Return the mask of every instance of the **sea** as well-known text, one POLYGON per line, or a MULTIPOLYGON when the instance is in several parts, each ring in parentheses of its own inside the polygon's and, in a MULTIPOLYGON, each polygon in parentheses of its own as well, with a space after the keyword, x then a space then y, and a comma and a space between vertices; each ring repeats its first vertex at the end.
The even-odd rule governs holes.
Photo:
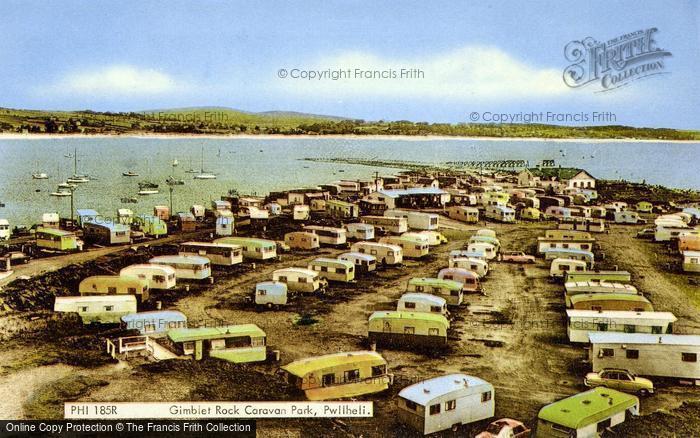
POLYGON ((584 168, 597 178, 628 180, 684 189, 700 190, 700 142, 578 141, 408 138, 404 139, 317 137, 277 138, 121 137, 37 137, 0 139, 0 218, 8 219, 12 225, 29 225, 40 222, 42 213, 57 212, 63 216, 70 216, 70 197, 60 198, 49 196, 73 173, 77 154, 77 173, 90 175, 90 182, 77 185, 74 196, 74 208, 91 208, 106 216, 115 216, 117 208, 128 208, 137 213, 152 213, 153 205, 170 205, 170 194, 165 180, 172 175, 186 184, 173 187, 173 211, 186 211, 194 204, 208 204, 233 189, 243 194, 264 195, 271 191, 313 186, 343 179, 372 178, 375 172, 386 176, 401 169, 302 160, 306 158, 350 158, 384 160, 399 160, 432 163, 459 161, 526 160, 533 166, 543 160, 554 160, 556 166, 584 168), (159 184, 159 194, 140 196, 138 184, 141 180, 159 184), (203 170, 217 175, 217 179, 195 180, 192 176, 203 170), (33 172, 44 172, 50 177, 45 180, 32 179, 33 172), (121 198, 137 198, 137 203, 123 203, 121 198), (135 177, 122 176, 127 171, 138 173, 135 177))

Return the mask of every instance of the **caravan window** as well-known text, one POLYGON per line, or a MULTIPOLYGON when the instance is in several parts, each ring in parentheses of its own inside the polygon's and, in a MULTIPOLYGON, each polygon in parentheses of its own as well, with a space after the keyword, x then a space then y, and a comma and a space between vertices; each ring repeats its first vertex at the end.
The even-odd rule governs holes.
MULTIPOLYGON (((166 279, 165 276, 161 275, 153 275, 152 280, 159 283, 165 282, 166 279)), ((144 278, 146 277, 144 276, 143 276, 144 278)), ((140 275, 139 277, 141 277, 140 275)))
POLYGON ((412 335, 415 334, 415 327, 406 326, 405 328, 404 326, 404 334, 408 334, 412 335))
POLYGON ((629 359, 638 359, 639 357, 639 350, 628 350, 630 349, 626 350, 626 358, 629 359))
POLYGON ((335 374, 331 373, 332 374, 324 374, 322 377, 322 385, 325 386, 329 386, 335 384, 335 374))
POLYGON ((345 371, 344 375, 346 383, 347 382, 351 382, 359 380, 360 376, 360 374, 359 369, 353 369, 355 370, 351 370, 345 371))
POLYGON ((636 326, 634 325, 625 324, 624 327, 624 332, 627 333, 635 333, 636 331, 636 326))
POLYGON ((431 306, 430 308, 431 312, 441 313, 442 309, 440 306, 431 306))
POLYGON ((492 397, 491 391, 486 392, 482 393, 481 399, 482 403, 484 403, 490 401, 492 397))
POLYGON ((108 287, 108 294, 116 294, 117 292, 117 288, 115 287, 108 287))
POLYGON ((682 353, 682 361, 685 362, 697 362, 697 353, 682 353))
POLYGON ((104 306, 104 310, 107 311, 112 311, 114 310, 114 306, 110 305, 108 306, 104 306))
POLYGON ((405 302, 404 305, 405 308, 408 309, 415 309, 416 307, 416 303, 412 302, 405 302))
POLYGON ((608 348, 603 348, 602 347, 601 352, 602 357, 613 357, 614 355, 614 349, 608 348))
POLYGON ((371 369, 372 376, 375 377, 384 375, 386 372, 386 366, 384 365, 380 365, 378 366, 372 366, 371 369))
POLYGON ((445 411, 448 411, 456 409, 456 400, 450 400, 446 402, 445 403, 445 411))
POLYGON ((651 333, 654 334, 662 334, 662 327, 660 326, 652 326, 651 329, 651 333))
POLYGON ((278 278, 280 282, 287 282, 287 277, 285 276, 279 276, 278 278))
POLYGON ((435 405, 431 405, 429 409, 430 415, 436 415, 440 413, 440 404, 433 404, 435 405))
POLYGON ((300 277, 298 280, 299 283, 305 283, 307 282, 307 278, 305 277, 300 277))
POLYGON ((88 307, 86 306, 80 306, 78 309, 79 312, 88 312, 88 307))
POLYGON ((439 329, 437 328, 429 328, 429 330, 428 334, 431 336, 438 336, 439 334, 439 329))
POLYGON ((128 294, 136 294, 136 288, 129 287, 127 290, 128 290, 128 294))
POLYGON ((259 290, 258 291, 258 295, 262 296, 266 296, 267 294, 266 290, 261 289, 259 290))
POLYGON ((606 323, 598 323, 597 326, 597 330, 600 331, 607 331, 608 329, 608 324, 606 323))

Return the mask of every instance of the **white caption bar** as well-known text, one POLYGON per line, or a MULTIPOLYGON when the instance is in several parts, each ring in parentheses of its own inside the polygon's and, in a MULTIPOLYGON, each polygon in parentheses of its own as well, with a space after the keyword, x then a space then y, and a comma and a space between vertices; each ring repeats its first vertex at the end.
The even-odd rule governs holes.
POLYGON ((64 419, 211 419, 236 418, 245 419, 268 418, 329 418, 352 417, 373 417, 373 402, 332 402, 296 401, 291 402, 141 402, 91 403, 80 402, 64 404, 64 419))

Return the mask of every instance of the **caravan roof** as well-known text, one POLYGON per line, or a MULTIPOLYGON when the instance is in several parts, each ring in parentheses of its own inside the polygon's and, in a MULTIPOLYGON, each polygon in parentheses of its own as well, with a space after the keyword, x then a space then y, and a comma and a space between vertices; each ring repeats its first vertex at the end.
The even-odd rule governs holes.
POLYGON ((422 406, 426 406, 431 401, 438 397, 454 392, 471 388, 475 391, 482 392, 484 386, 493 387, 489 383, 482 379, 464 374, 451 374, 426 380, 409 386, 401 390, 398 395, 403 398, 411 401, 422 406))
POLYGON ((541 419, 573 429, 578 429, 603 420, 623 410, 638 404, 638 398, 633 395, 624 393, 603 387, 599 387, 583 392, 553 403, 542 408, 537 416, 541 419))
POLYGON ((607 332, 590 332, 588 334, 591 344, 605 344, 609 343, 614 344, 661 344, 672 345, 695 346, 700 346, 700 335, 687 335, 665 334, 659 335, 655 334, 639 333, 607 332))
POLYGON ((444 298, 430 294, 422 293, 406 293, 401 296, 400 301, 412 300, 416 300, 425 302, 429 302, 432 305, 441 307, 445 306, 446 302, 444 298))
POLYGON ((255 324, 243 324, 241 325, 231 325, 219 327, 182 328, 170 330, 167 336, 174 342, 182 342, 211 339, 213 338, 236 337, 244 336, 257 337, 266 337, 266 333, 255 324))
POLYGON ((421 320, 443 324, 445 327, 449 327, 449 322, 443 315, 439 314, 416 312, 394 311, 375 311, 369 316, 369 321, 376 319, 400 319, 421 320))
POLYGON ((312 371, 329 369, 340 365, 364 362, 369 362, 378 365, 386 365, 386 360, 378 353, 374 351, 358 351, 354 352, 343 352, 308 358, 297 360, 281 368, 294 375, 303 377, 312 371))
POLYGON ((624 319, 632 319, 640 321, 642 320, 675 322, 677 319, 673 313, 669 312, 657 312, 618 311, 608 311, 586 310, 581 310, 567 309, 566 312, 568 318, 587 317, 593 318, 624 319))
POLYGON ((66 296, 56 297, 55 300, 56 303, 65 302, 71 303, 72 302, 80 303, 99 302, 103 302, 107 301, 112 302, 135 302, 137 298, 133 295, 125 295, 100 295, 78 296, 66 296))
POLYGON ((273 274, 277 274, 287 272, 291 272, 303 275, 307 275, 316 276, 317 272, 309 269, 303 268, 294 267, 291 267, 287 268, 282 268, 274 271, 273 274))
POLYGON ((160 256, 154 257, 149 260, 149 263, 159 263, 161 264, 178 263, 195 264, 202 265, 210 263, 210 261, 208 258, 199 256, 183 255, 167 255, 165 256, 160 256))

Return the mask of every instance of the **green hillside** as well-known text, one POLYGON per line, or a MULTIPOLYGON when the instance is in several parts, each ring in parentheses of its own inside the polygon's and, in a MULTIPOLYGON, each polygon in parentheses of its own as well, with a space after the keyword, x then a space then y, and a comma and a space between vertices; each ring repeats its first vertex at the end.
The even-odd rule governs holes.
POLYGON ((0 132, 19 133, 31 133, 136 134, 156 133, 189 134, 250 134, 313 135, 354 135, 471 136, 475 137, 534 138, 650 139, 663 140, 700 140, 700 132, 662 128, 640 128, 617 125, 576 127, 530 124, 455 124, 402 121, 367 121, 340 117, 280 111, 249 112, 223 107, 196 107, 192 108, 161 109, 132 112, 58 111, 24 110, 0 108, 0 132))

